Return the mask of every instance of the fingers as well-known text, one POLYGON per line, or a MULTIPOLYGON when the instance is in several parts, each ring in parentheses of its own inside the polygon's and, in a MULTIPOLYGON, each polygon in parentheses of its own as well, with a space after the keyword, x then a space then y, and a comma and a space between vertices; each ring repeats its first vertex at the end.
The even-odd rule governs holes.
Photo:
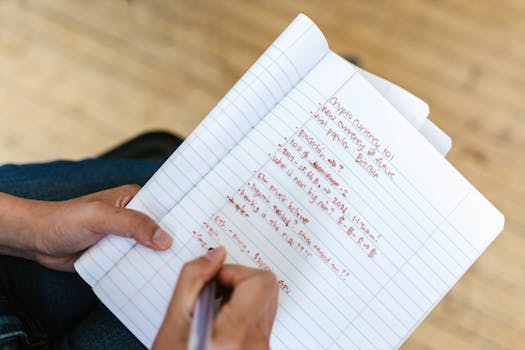
POLYGON ((215 319, 212 338, 212 347, 228 349, 269 349, 269 341, 272 327, 276 312, 278 290, 275 276, 269 271, 264 271, 237 265, 222 265, 227 254, 223 248, 217 248, 206 256, 192 261, 186 264, 181 271, 167 314, 155 341, 152 349, 159 350, 187 347, 194 306, 200 292, 206 282, 216 276, 220 283, 226 287, 233 289, 231 299, 224 305, 215 319))
POLYGON ((155 222, 146 215, 134 210, 124 208, 140 189, 139 185, 125 185, 98 192, 77 199, 87 205, 87 223, 89 228, 96 232, 103 234, 111 233, 116 235, 133 238, 140 244, 144 245, 153 249, 164 250, 170 247, 173 241, 171 236, 160 228, 155 222))
POLYGON ((204 256, 189 262, 184 265, 179 276, 175 290, 163 324, 160 330, 153 348, 160 349, 184 348, 187 343, 192 317, 194 306, 199 294, 206 282, 213 278, 217 274, 224 262, 226 255, 226 250, 221 246, 210 251, 204 256))
MULTIPOLYGON (((240 265, 224 265, 217 277, 221 284, 233 290, 231 301, 239 305, 247 305, 253 303, 258 299, 263 305, 265 300, 269 303, 276 301, 278 292, 278 288, 275 275, 271 271, 265 270, 255 269, 240 265)), ((239 307, 239 310, 244 310, 244 307, 239 307)))
MULTIPOLYGON (((278 295, 278 285, 274 274, 269 271, 254 269, 238 265, 225 265, 221 270, 218 276, 220 283, 233 289, 231 297, 218 314, 216 324, 217 333, 219 337, 218 341, 233 341, 235 337, 245 334, 252 334, 254 329, 258 329, 257 333, 265 338, 270 334, 277 309, 278 295), (243 327, 245 331, 239 331, 243 327)), ((236 339, 240 342, 244 341, 241 339, 236 339)))
POLYGON ((161 250, 167 249, 171 246, 173 239, 170 234, 161 229, 158 224, 146 215, 137 211, 130 209, 116 207, 101 201, 96 201, 85 203, 83 210, 85 221, 85 227, 89 227, 92 231, 103 235, 109 233, 125 237, 129 237, 135 239, 138 243, 154 249, 161 250))
POLYGON ((246 266, 240 265, 227 264, 223 268, 218 276, 219 281, 225 286, 229 287, 233 289, 237 285, 238 285, 245 280, 258 276, 265 275, 264 279, 265 278, 272 278, 274 274, 269 271, 251 268, 246 266))

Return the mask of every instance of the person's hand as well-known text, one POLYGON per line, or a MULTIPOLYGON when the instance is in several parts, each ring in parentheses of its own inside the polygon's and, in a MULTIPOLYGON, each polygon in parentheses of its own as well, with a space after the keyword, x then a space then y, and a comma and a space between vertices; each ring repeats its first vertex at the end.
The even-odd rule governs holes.
POLYGON ((137 211, 124 208, 141 187, 134 185, 126 185, 65 201, 52 202, 29 200, 10 196, 9 201, 11 205, 5 214, 5 221, 9 221, 7 234, 12 236, 9 244, 2 244, 4 253, 32 259, 49 268, 66 271, 73 271, 73 263, 84 251, 107 234, 114 234, 135 239, 138 243, 157 250, 165 250, 172 244, 172 237, 161 229, 155 222, 146 215, 137 211))
POLYGON ((276 279, 272 272, 250 268, 238 265, 223 265, 226 254, 225 248, 220 247, 208 252, 206 256, 192 261, 183 266, 170 304, 166 315, 153 346, 153 350, 176 349, 186 349, 188 344, 190 328, 195 304, 199 294, 205 283, 212 278, 216 277, 220 285, 225 288, 231 289, 231 295, 229 299, 220 309, 213 322, 211 345, 212 349, 268 349, 270 336, 277 309, 278 289, 276 279))

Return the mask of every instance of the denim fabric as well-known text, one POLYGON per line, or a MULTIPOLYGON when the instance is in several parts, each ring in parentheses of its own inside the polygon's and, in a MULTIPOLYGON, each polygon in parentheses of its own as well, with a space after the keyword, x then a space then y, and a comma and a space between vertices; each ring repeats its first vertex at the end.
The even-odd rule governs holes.
POLYGON ((0 192, 8 193, 19 197, 52 201, 69 199, 125 184, 144 184, 161 165, 163 160, 118 160, 88 159, 79 162, 67 161, 56 161, 48 163, 17 165, 11 164, 0 166, 0 192))
POLYGON ((0 314, 0 348, 4 350, 17 350, 20 346, 21 343, 28 343, 27 335, 19 318, 14 315, 4 314, 0 314))
MULTIPOLYGON (((31 261, 0 255, 0 349, 23 349, 27 348, 48 349, 144 349, 141 344, 98 300, 88 285, 76 274, 49 270, 31 261)), ((21 197, 45 200, 63 200, 130 183, 143 185, 161 164, 162 160, 110 160, 90 159, 81 162, 61 161, 39 164, 0 166, 0 192, 9 193, 21 197)))

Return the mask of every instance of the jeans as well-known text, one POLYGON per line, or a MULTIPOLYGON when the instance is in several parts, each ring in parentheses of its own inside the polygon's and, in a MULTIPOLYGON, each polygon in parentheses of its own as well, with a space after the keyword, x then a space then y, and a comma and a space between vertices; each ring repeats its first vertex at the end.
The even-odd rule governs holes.
MULTIPOLYGON (((29 260, 4 256, 0 256, 0 349, 144 349, 142 345, 112 314, 96 297, 89 286, 77 274, 49 270, 29 260)), ((0 191, 21 197, 44 200, 64 200, 129 183, 143 185, 161 165, 162 160, 113 160, 89 159, 80 162, 60 161, 42 164, 16 165, 8 165, 0 166, 0 191)))

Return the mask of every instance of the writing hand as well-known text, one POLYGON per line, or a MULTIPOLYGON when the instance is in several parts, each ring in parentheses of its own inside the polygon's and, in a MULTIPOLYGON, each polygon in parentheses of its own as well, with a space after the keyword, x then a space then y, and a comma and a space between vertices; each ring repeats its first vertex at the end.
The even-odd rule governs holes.
POLYGON ((134 185, 126 185, 69 200, 57 202, 49 202, 23 199, 3 194, 0 198, 0 206, 4 209, 0 215, 0 221, 3 225, 0 234, 0 253, 23 257, 35 260, 49 268, 66 271, 73 271, 73 263, 84 251, 108 233, 133 238, 139 243, 153 249, 162 250, 166 249, 173 243, 170 235, 162 230, 154 221, 144 214, 124 207, 138 191, 141 187, 134 185))
POLYGON ((220 247, 210 251, 206 256, 187 263, 183 268, 180 275, 168 310, 163 324, 157 336, 153 349, 157 350, 172 349, 186 349, 189 335, 194 306, 200 292, 205 283, 215 276, 222 286, 231 290, 231 295, 229 299, 222 307, 213 321, 212 342, 212 349, 268 349, 270 336, 277 309, 278 289, 275 276, 269 271, 254 269, 238 265, 222 265, 227 254, 224 248, 220 247))

